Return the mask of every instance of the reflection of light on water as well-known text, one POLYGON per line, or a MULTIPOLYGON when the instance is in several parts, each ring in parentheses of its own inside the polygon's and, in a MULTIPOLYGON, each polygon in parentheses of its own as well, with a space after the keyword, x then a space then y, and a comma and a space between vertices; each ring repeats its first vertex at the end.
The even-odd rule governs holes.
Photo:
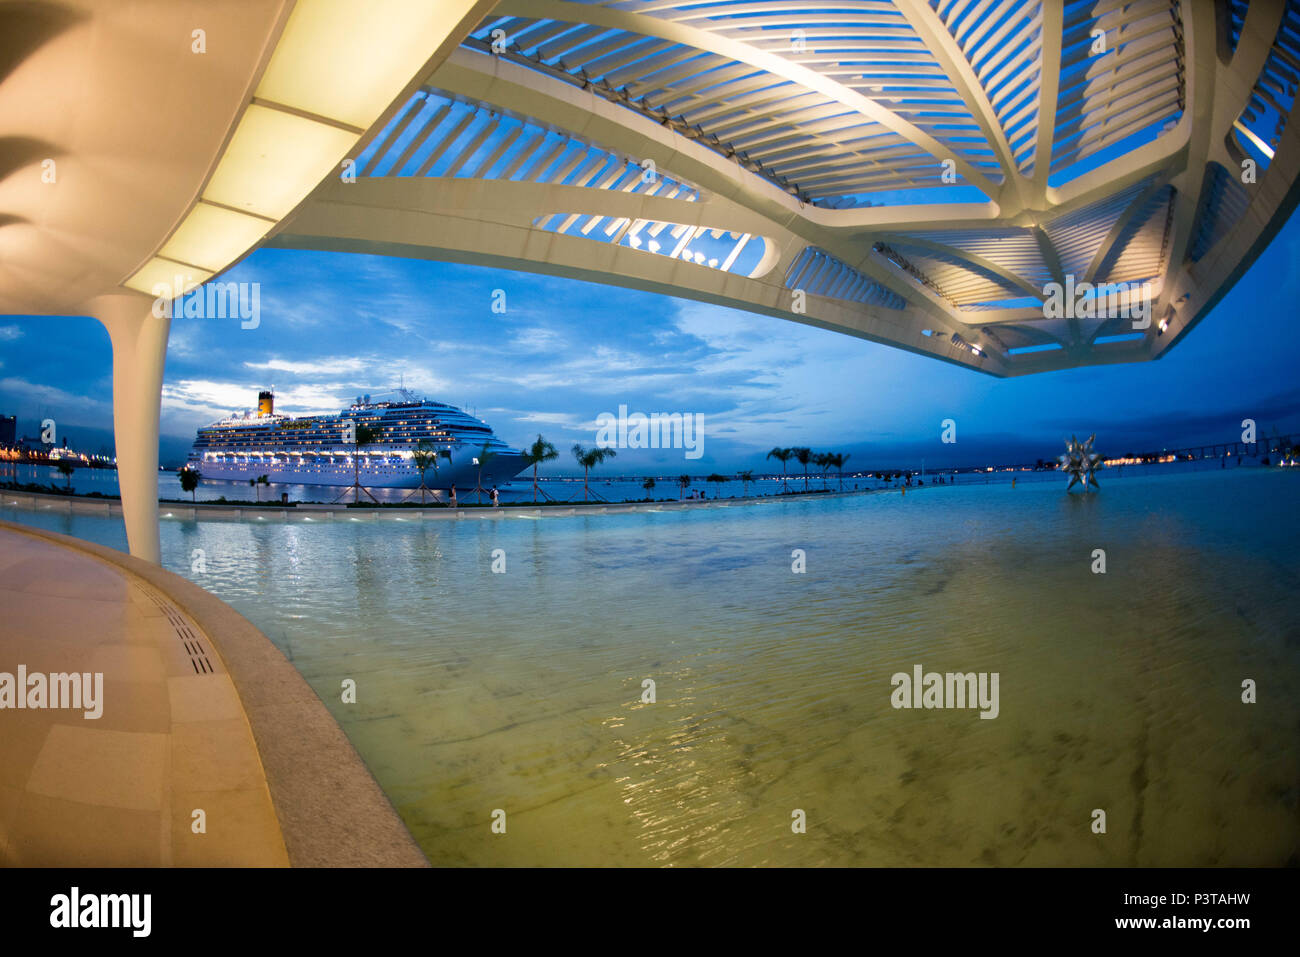
MULTIPOLYGON (((1300 574, 1292 471, 1225 473, 1114 482, 1082 508, 1055 483, 1025 483, 1013 496, 982 486, 929 489, 919 495, 763 502, 771 507, 635 513, 532 523, 333 522, 308 530, 281 523, 169 522, 163 525, 164 564, 188 576, 190 549, 205 549, 208 574, 192 577, 242 610, 282 648, 327 703, 436 864, 1122 865, 1283 863, 1298 847, 1294 786, 1300 704, 1292 697, 1247 710, 1223 675, 1272 675, 1281 686, 1300 680, 1293 596, 1300 574), (929 669, 1001 672, 1001 717, 982 722, 972 712, 892 710, 889 675, 919 663, 929 669), (1108 807, 1111 830, 1102 842, 1076 821, 1079 807, 1108 807), (482 808, 507 807, 513 841, 489 840, 482 808), (1107 543, 1109 575, 1092 575, 1088 557, 1095 542, 1107 543), (358 705, 337 703, 342 676, 358 679, 358 705), (500 546, 510 557, 509 574, 492 575, 490 552, 500 546), (808 573, 790 573, 792 547, 808 549, 808 573), (807 810, 808 834, 791 834, 791 809, 807 810), (656 703, 640 702, 645 677, 656 679, 656 703)), ((3 515, 122 545, 120 521, 7 509, 3 515)))

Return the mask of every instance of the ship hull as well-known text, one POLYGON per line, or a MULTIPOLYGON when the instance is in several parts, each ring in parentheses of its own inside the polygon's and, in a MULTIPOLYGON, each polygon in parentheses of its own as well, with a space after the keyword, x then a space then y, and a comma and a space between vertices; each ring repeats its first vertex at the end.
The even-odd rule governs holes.
POLYGON ((344 488, 358 482, 368 488, 418 488, 423 481, 413 459, 423 450, 433 461, 422 477, 426 488, 441 490, 499 486, 510 481, 527 466, 523 452, 505 446, 486 423, 448 404, 418 398, 402 390, 403 401, 371 403, 368 394, 337 414, 293 417, 274 412, 274 397, 268 390, 259 394, 258 412, 235 413, 198 431, 187 465, 208 480, 248 483, 265 476, 268 483, 344 488), (362 427, 370 434, 362 438, 362 427))
MULTIPOLYGON (((356 474, 352 465, 340 462, 332 463, 326 462, 295 464, 272 463, 254 459, 250 461, 191 461, 189 465, 199 471, 203 479, 242 482, 246 483, 264 475, 271 484, 316 485, 330 487, 350 486, 359 479, 361 486, 373 488, 418 488, 422 482, 419 471, 409 464, 394 464, 378 466, 364 466, 356 474)), ((458 490, 473 489, 481 480, 482 488, 505 485, 526 467, 524 457, 517 453, 499 453, 483 467, 480 480, 478 468, 470 462, 450 464, 441 461, 436 473, 431 467, 425 474, 425 487, 435 490, 448 490, 454 485, 458 490)))

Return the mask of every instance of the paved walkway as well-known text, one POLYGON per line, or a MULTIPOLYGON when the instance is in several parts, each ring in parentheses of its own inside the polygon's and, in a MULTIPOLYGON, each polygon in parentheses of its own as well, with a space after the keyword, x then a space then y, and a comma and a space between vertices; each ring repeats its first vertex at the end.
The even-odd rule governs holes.
POLYGON ((0 528, 0 866, 285 866, 289 861, 257 748, 236 689, 208 637, 161 592, 137 576, 79 550, 0 528), (102 717, 87 720, 84 709, 18 709, 4 695, 6 676, 12 693, 21 665, 28 674, 103 673, 102 717), (196 811, 201 811, 207 830, 195 834, 196 811))

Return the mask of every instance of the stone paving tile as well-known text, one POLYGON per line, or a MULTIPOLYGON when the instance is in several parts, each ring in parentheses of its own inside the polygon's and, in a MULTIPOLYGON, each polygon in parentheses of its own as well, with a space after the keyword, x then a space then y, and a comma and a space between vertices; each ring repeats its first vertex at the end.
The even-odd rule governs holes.
POLYGON ((103 673, 102 717, 87 719, 84 707, 40 710, 0 708, 0 866, 287 866, 288 859, 258 753, 237 693, 209 638, 164 597, 123 570, 74 549, 0 529, 0 673, 16 674, 20 663, 31 673, 103 673), (195 833, 193 811, 204 811, 204 832, 195 833))

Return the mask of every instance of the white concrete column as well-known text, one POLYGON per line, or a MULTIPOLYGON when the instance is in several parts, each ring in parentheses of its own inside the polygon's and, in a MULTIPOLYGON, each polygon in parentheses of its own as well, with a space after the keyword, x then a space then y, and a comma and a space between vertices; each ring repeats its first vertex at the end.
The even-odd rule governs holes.
POLYGON ((100 320, 109 331, 112 346, 114 422, 118 480, 130 554, 154 563, 160 563, 158 488, 160 400, 170 318, 153 316, 153 298, 141 294, 124 292, 99 296, 88 303, 87 312, 100 320))

